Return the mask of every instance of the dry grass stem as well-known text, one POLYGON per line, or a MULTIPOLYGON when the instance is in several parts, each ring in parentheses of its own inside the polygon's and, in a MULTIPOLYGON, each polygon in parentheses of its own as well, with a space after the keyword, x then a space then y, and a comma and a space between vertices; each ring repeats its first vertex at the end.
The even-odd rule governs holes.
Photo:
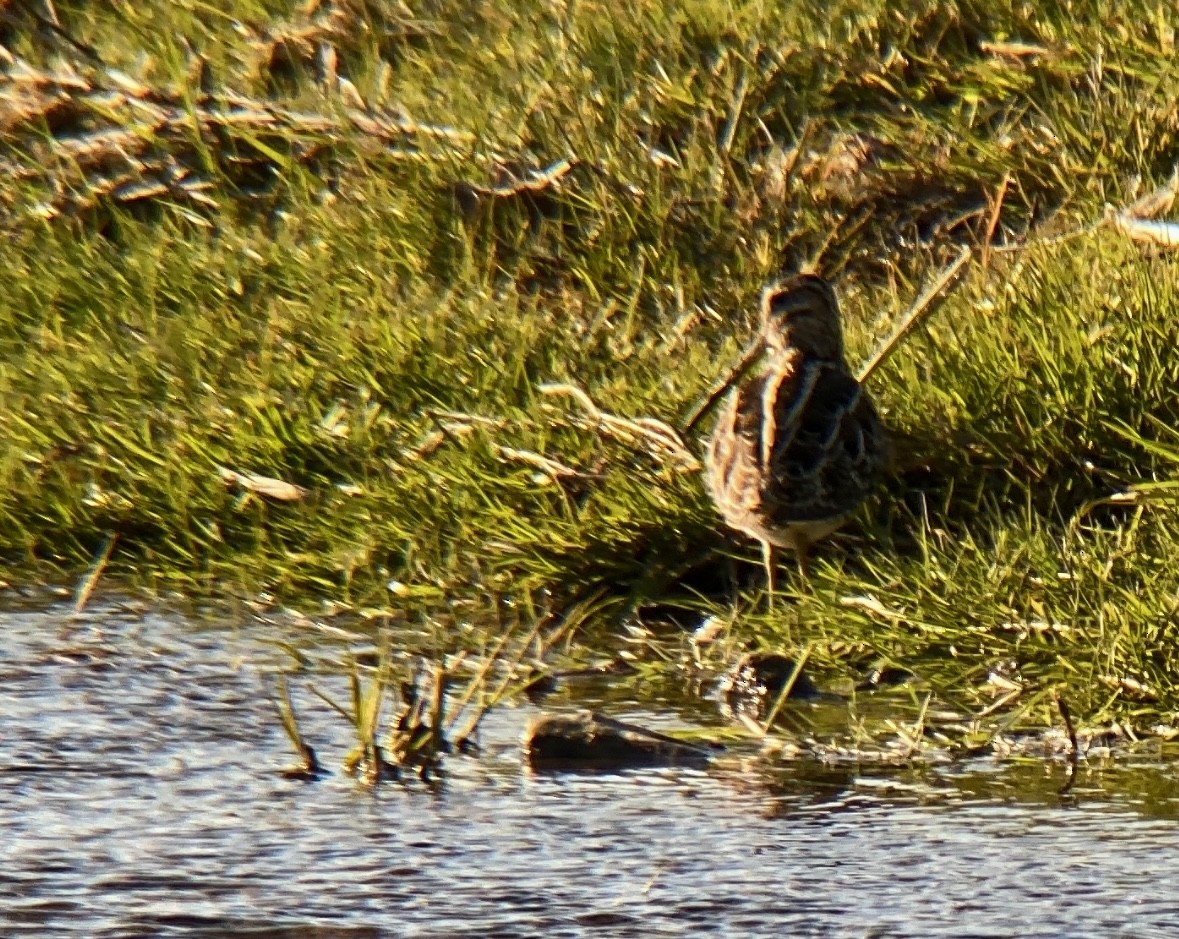
POLYGON ((941 301, 947 288, 956 278, 970 259, 972 254, 970 247, 963 247, 955 260, 942 270, 917 299, 891 335, 860 370, 857 380, 862 384, 868 380, 874 371, 888 359, 911 329, 920 321, 934 312, 941 301))
POLYGON ((75 615, 80 613, 84 610, 99 582, 118 540, 118 534, 108 534, 99 552, 90 568, 79 582, 76 589, 73 610, 75 615))
POLYGON ((699 469, 700 462, 685 446, 681 437, 670 425, 656 418, 644 417, 635 419, 625 418, 602 411, 582 389, 572 384, 558 383, 541 384, 538 389, 546 396, 570 396, 587 412, 589 419, 587 426, 628 443, 640 442, 645 443, 647 452, 661 462, 670 462, 674 468, 685 471, 699 469))
POLYGON ((218 467, 218 473, 223 482, 240 488, 248 492, 265 496, 278 501, 291 502, 302 500, 309 493, 307 489, 279 479, 251 473, 243 473, 224 467, 218 467))

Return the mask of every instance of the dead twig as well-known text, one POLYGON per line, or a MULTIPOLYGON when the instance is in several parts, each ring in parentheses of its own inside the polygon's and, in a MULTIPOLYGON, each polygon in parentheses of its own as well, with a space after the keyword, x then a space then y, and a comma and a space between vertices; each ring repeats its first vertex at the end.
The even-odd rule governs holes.
POLYGON ((565 478, 587 478, 587 474, 566 465, 558 461, 535 452, 498 445, 495 451, 505 460, 521 463, 539 471, 550 477, 555 481, 565 478))
POLYGON ((1051 49, 1038 44, 1015 41, 994 41, 984 40, 978 43, 980 51, 996 57, 1020 59, 1047 55, 1051 53, 1051 49))
POLYGON ((236 485, 247 492, 264 496, 280 501, 292 502, 302 500, 308 493, 307 489, 279 479, 250 473, 243 473, 224 467, 218 467, 219 477, 228 485, 236 485))
POLYGON ((571 158, 563 158, 542 169, 530 171, 524 178, 511 178, 500 184, 488 187, 471 185, 470 190, 478 195, 506 198, 526 193, 538 193, 556 185, 573 169, 577 161, 571 158))
POLYGON ((644 417, 633 419, 621 417, 601 410, 584 390, 575 385, 567 383, 540 384, 538 391, 547 396, 571 396, 587 414, 591 425, 606 434, 629 443, 640 441, 646 444, 646 451, 661 463, 671 461, 676 469, 688 471, 700 468, 699 460, 688 450, 681 437, 670 425, 656 418, 644 417))

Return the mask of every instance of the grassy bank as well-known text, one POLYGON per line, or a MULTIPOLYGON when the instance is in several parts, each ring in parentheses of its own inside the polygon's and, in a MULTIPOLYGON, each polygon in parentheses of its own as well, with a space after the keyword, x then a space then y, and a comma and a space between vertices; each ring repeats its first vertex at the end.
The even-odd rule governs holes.
POLYGON ((51 571, 77 577, 111 543, 107 574, 161 589, 258 595, 480 619, 504 596, 554 604, 606 588, 597 618, 606 629, 657 604, 732 618, 734 637, 808 652, 817 671, 845 677, 884 660, 913 670, 944 699, 976 712, 1006 694, 1002 714, 1043 723, 1055 688, 1086 721, 1119 720, 1141 732, 1176 719, 1179 531, 1167 492, 1131 488, 1179 476, 1175 254, 1088 224, 1166 181, 1176 155, 1178 77, 1172 24, 1129 3, 913 4, 487 2, 290 4, 223 2, 55 3, 60 25, 6 8, 0 29, 7 56, 0 138, 0 551, 15 582, 51 571), (809 263, 837 282, 855 357, 866 357, 930 275, 964 244, 980 248, 958 291, 871 381, 889 422, 915 438, 914 460, 817 560, 813 588, 767 618, 741 563, 757 551, 723 533, 691 459, 644 417, 675 427, 750 339, 761 284, 809 263))

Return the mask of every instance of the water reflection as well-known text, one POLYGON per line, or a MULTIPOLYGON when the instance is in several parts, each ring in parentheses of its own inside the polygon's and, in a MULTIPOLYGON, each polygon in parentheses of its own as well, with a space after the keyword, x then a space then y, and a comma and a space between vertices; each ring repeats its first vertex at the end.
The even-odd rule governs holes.
MULTIPOLYGON (((1082 768, 1072 801, 1059 799, 1060 764, 978 762, 919 771, 808 763, 772 769, 739 753, 708 771, 682 769, 587 775, 530 775, 520 768, 517 738, 530 709, 499 710, 487 722, 484 759, 452 761, 447 785, 436 793, 390 785, 370 794, 338 774, 312 785, 281 779, 273 771, 291 758, 265 692, 278 654, 246 629, 201 627, 175 618, 113 607, 93 612, 61 637, 64 615, 58 611, 0 613, 0 829, 5 832, 0 892, 4 936, 505 937, 744 935, 889 936, 1173 935, 1176 915, 1168 890, 1179 845, 1179 794, 1172 765, 1150 758, 1082 768)), ((347 745, 344 725, 305 695, 299 699, 306 732, 328 762, 337 762, 347 745)), ((668 726, 634 708, 618 716, 668 726)))

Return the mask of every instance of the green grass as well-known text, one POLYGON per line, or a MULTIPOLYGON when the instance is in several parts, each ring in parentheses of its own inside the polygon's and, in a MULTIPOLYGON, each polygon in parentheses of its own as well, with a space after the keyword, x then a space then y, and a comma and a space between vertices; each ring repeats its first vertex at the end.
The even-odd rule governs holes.
POLYGON ((912 669, 942 698, 976 710, 991 701, 985 678, 996 667, 1025 686, 1004 713, 1043 723, 1045 693, 1056 688, 1086 722, 1118 721, 1140 732, 1177 719, 1179 531, 1169 490, 1109 497, 1179 476, 1175 256, 1103 229, 1037 246, 1040 236, 1076 230, 1164 181, 1173 170, 1179 73, 1166 16, 1130 3, 676 3, 429 2, 404 18, 361 0, 320 7, 251 1, 83 4, 57 0, 64 31, 154 93, 155 117, 114 94, 114 82, 72 45, 14 11, 0 21, 0 43, 38 69, 68 61, 109 95, 34 94, 10 75, 0 110, 0 225, 0 556, 25 578, 79 575, 115 534, 106 575, 159 590, 272 597, 488 620, 503 597, 584 598, 606 584, 602 630, 654 602, 735 617, 736 637, 811 652, 810 665, 842 677, 881 657, 912 669), (639 439, 596 424, 572 397, 542 394, 543 383, 574 382, 608 413, 676 424, 749 340, 763 282, 810 263, 837 282, 855 356, 866 357, 931 274, 963 244, 981 245, 1006 177, 994 240, 1011 247, 972 267, 945 306, 871 380, 888 422, 915 437, 930 459, 892 482, 817 560, 813 590, 763 616, 755 578, 728 579, 726 553, 752 560, 756 549, 724 534, 695 473, 639 439), (450 128, 445 134, 364 132, 351 123, 318 50, 325 41, 372 114, 450 128), (162 171, 136 169, 171 156, 208 188, 131 201, 119 186, 162 171), (288 480, 309 492, 291 503, 225 486, 220 467, 288 480), (220 123, 229 91, 303 116, 220 123), (132 133, 101 159, 69 146, 69 138, 109 127, 132 133), (557 182, 496 196, 488 191, 568 158, 573 168, 557 182), (986 51, 1005 40, 1041 45, 1039 56, 986 51))

